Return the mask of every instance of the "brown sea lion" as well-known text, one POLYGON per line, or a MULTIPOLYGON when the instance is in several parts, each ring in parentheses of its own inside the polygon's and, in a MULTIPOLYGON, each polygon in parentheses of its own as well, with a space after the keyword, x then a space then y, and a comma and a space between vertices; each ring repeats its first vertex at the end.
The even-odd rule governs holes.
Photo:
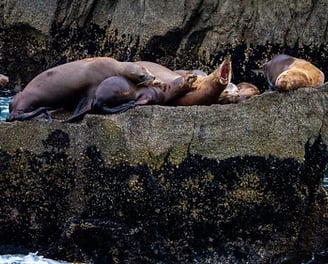
POLYGON ((127 79, 123 77, 119 76, 114 76, 106 79, 100 84, 96 90, 95 95, 92 102, 92 108, 99 112, 106 114, 110 114, 114 113, 123 112, 138 105, 142 105, 161 104, 165 103, 167 99, 165 92, 162 88, 154 86, 147 86, 143 85, 138 87, 133 83, 127 79))
POLYGON ((187 74, 195 74, 199 76, 207 76, 207 72, 206 74, 204 71, 196 69, 192 70, 175 70, 174 72, 178 73, 179 75, 184 76, 187 74))
POLYGON ((218 103, 221 104, 225 104, 238 103, 240 99, 239 97, 238 88, 235 84, 230 82, 224 90, 223 90, 218 99, 218 103))
POLYGON ((254 85, 248 82, 242 82, 238 84, 237 85, 239 97, 239 102, 242 101, 249 99, 255 96, 260 94, 260 90, 254 85))
POLYGON ((29 82, 23 91, 15 95, 11 101, 9 107, 9 114, 6 121, 22 120, 29 119, 44 113, 51 119, 47 110, 75 106, 80 99, 85 96, 94 89, 105 79, 111 76, 123 76, 136 83, 141 83, 154 80, 154 76, 142 65, 138 65, 132 62, 120 62, 112 58, 104 57, 95 57, 71 62, 51 68, 41 73, 29 82))
POLYGON ((6 76, 2 74, 0 74, 0 87, 3 87, 7 85, 9 81, 9 78, 6 76))
POLYGON ((101 82, 95 90, 94 94, 88 96, 83 99, 74 112, 72 116, 65 120, 67 122, 73 122, 80 118, 85 114, 89 112, 99 112, 105 114, 111 114, 123 112, 138 105, 153 104, 164 105, 171 100, 180 96, 186 93, 192 89, 192 84, 197 78, 196 74, 189 73, 184 76, 180 75, 161 65, 152 62, 140 61, 135 63, 147 68, 151 74, 155 76, 156 80, 147 85, 143 84, 138 86, 126 78, 119 76, 110 77, 101 82))
POLYGON ((231 60, 225 59, 214 72, 206 76, 199 76, 196 81, 192 83, 193 90, 178 98, 169 102, 169 105, 179 106, 202 105, 209 105, 214 104, 218 102, 218 98, 222 92, 227 86, 231 80, 231 60))
POLYGON ((286 91, 296 89, 302 87, 312 87, 324 84, 324 73, 315 66, 308 61, 283 54, 279 54, 281 55, 277 55, 268 62, 265 67, 265 75, 269 85, 270 89, 275 89, 279 91, 286 91))
POLYGON ((250 83, 246 82, 242 82, 236 85, 232 83, 229 83, 228 85, 221 94, 218 101, 221 104, 239 103, 249 99, 260 93, 259 89, 254 85, 250 83))

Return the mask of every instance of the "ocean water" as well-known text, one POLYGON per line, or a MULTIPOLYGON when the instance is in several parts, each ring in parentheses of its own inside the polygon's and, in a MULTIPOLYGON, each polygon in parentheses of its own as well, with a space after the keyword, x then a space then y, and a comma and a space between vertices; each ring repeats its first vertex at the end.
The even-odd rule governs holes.
POLYGON ((57 261, 45 258, 41 256, 38 256, 37 253, 30 253, 27 255, 23 255, 19 254, 15 255, 0 255, 0 264, 67 264, 70 262, 58 261, 57 261))
POLYGON ((10 92, 3 91, 1 92, 0 93, 0 121, 2 121, 6 120, 6 118, 9 112, 9 103, 12 97, 12 94, 8 93, 10 92))

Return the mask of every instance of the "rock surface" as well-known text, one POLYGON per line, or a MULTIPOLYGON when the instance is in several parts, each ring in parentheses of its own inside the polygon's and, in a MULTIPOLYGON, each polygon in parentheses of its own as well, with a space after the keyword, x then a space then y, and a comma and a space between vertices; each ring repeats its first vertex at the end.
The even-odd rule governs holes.
POLYGON ((328 34, 326 28, 327 22, 328 2, 323 0, 317 1, 259 1, 245 2, 225 0, 216 3, 206 0, 163 1, 151 0, 130 2, 121 0, 109 1, 100 0, 66 1, 18 0, 0 0, 0 72, 9 75, 12 89, 16 86, 22 88, 38 73, 52 66, 87 56, 106 55, 122 60, 146 60, 157 61, 173 69, 184 68, 200 68, 210 72, 226 56, 232 56, 235 82, 250 81, 260 86, 261 90, 265 90, 266 86, 261 78, 254 71, 262 68, 263 64, 275 54, 283 52, 310 60, 327 74, 327 46, 328 34))
POLYGON ((317 89, 306 88, 287 93, 267 93, 239 105, 222 105, 182 107, 143 106, 119 115, 105 116, 88 115, 81 123, 65 124, 56 119, 51 125, 44 119, 10 123, 0 123, 0 232, 1 242, 0 253, 19 246, 38 251, 45 256, 73 261, 112 263, 126 261, 132 263, 232 263, 280 263, 284 259, 300 253, 309 254, 325 251, 328 247, 327 193, 321 185, 328 159, 327 143, 328 139, 327 114, 328 85, 317 89))
MULTIPOLYGON (((57 119, 50 125, 44 120, 9 123, 0 122, 0 253, 39 252, 45 256, 73 261, 108 263, 287 263, 304 262, 307 256, 325 257, 328 247, 328 199, 322 183, 328 160, 327 96, 328 85, 317 89, 304 89, 284 94, 276 93, 264 94, 242 105, 179 107, 144 106, 120 115, 106 116, 88 116, 81 123, 63 124, 57 119)), ((310 60, 327 75, 328 37, 327 22, 328 2, 323 0, 315 1, 218 1, 200 0, 166 1, 148 0, 144 1, 64 0, 45 1, 41 0, 0 0, 0 72, 9 76, 9 89, 20 90, 38 73, 50 67, 76 59, 93 56, 111 56, 121 60, 148 60, 158 62, 173 69, 183 68, 210 71, 226 56, 230 56, 233 64, 234 82, 248 81, 258 85, 262 92, 267 89, 264 79, 259 73, 264 63, 276 53, 285 53, 310 60)))
POLYGON ((113 27, 120 34, 140 37, 141 45, 145 46, 153 38, 157 36, 170 36, 179 37, 182 45, 176 44, 181 48, 190 47, 191 44, 196 44, 204 50, 215 51, 227 44, 232 44, 242 40, 248 43, 264 45, 268 42, 279 44, 286 44, 292 47, 299 43, 310 45, 314 43, 324 43, 327 39, 328 35, 325 27, 318 27, 318 25, 326 25, 328 21, 327 15, 328 5, 327 1, 297 1, 293 0, 285 1, 274 1, 264 2, 259 0, 250 2, 231 1, 226 0, 215 3, 211 1, 192 0, 174 1, 155 1, 151 0, 130 2, 124 1, 85 0, 81 1, 54 1, 50 3, 40 0, 29 1, 24 0, 3 1, 3 24, 9 26, 21 23, 30 25, 36 29, 47 34, 51 33, 51 27, 55 24, 60 24, 64 27, 74 25, 84 28, 89 22, 102 26, 107 26, 109 21, 113 27))

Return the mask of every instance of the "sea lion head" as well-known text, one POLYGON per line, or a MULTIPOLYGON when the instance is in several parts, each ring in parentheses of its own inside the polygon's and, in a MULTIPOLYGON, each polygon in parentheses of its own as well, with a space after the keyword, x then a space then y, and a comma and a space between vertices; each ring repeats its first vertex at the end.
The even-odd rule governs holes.
POLYGON ((231 66, 231 62, 229 59, 225 59, 220 65, 218 69, 216 78, 218 79, 218 83, 219 83, 222 85, 227 85, 230 83, 232 74, 231 66))
POLYGON ((218 100, 219 104, 225 104, 234 103, 238 103, 239 99, 238 87, 233 83, 229 83, 227 86, 220 95, 218 100))
POLYGON ((140 64, 129 62, 127 63, 126 63, 124 67, 125 67, 124 71, 125 73, 125 77, 126 77, 131 80, 138 85, 143 84, 151 84, 155 77, 146 67, 140 64))
POLYGON ((93 99, 92 105, 96 110, 101 108, 105 106, 110 107, 122 104, 127 102, 133 99, 133 94, 135 86, 131 81, 126 78, 122 76, 113 76, 106 79, 98 86, 93 99))

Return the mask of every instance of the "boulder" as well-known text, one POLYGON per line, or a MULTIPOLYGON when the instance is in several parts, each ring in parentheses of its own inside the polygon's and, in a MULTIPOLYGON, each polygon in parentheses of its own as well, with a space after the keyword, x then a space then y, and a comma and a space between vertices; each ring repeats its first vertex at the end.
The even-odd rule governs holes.
POLYGON ((284 261, 295 261, 301 254, 303 258, 324 252, 328 245, 327 193, 322 184, 328 161, 327 143, 328 139, 327 112, 328 85, 317 88, 304 88, 286 93, 271 92, 260 95, 242 104, 182 107, 142 106, 118 115, 87 115, 82 122, 69 124, 62 123, 60 115, 50 124, 43 118, 24 122, 0 123, 0 234, 1 240, 0 253, 18 249, 38 251, 45 256, 70 261, 96 262, 165 263, 280 263, 284 261))
POLYGON ((198 68, 210 72, 227 56, 232 57, 235 82, 247 81, 257 84, 262 92, 267 88, 262 76, 258 76, 258 70, 262 69, 264 63, 274 55, 283 52, 309 60, 321 69, 327 74, 327 31, 322 25, 327 24, 328 3, 324 1, 265 1, 244 2, 224 0, 219 2, 195 0, 173 1, 137 1, 129 2, 121 0, 114 1, 94 0, 53 1, 49 3, 41 0, 11 0, 0 2, 0 72, 9 76, 11 81, 10 85, 12 89, 22 88, 38 73, 52 66, 76 59, 93 56, 111 56, 121 60, 146 60, 155 61, 173 69, 189 69, 198 68))

